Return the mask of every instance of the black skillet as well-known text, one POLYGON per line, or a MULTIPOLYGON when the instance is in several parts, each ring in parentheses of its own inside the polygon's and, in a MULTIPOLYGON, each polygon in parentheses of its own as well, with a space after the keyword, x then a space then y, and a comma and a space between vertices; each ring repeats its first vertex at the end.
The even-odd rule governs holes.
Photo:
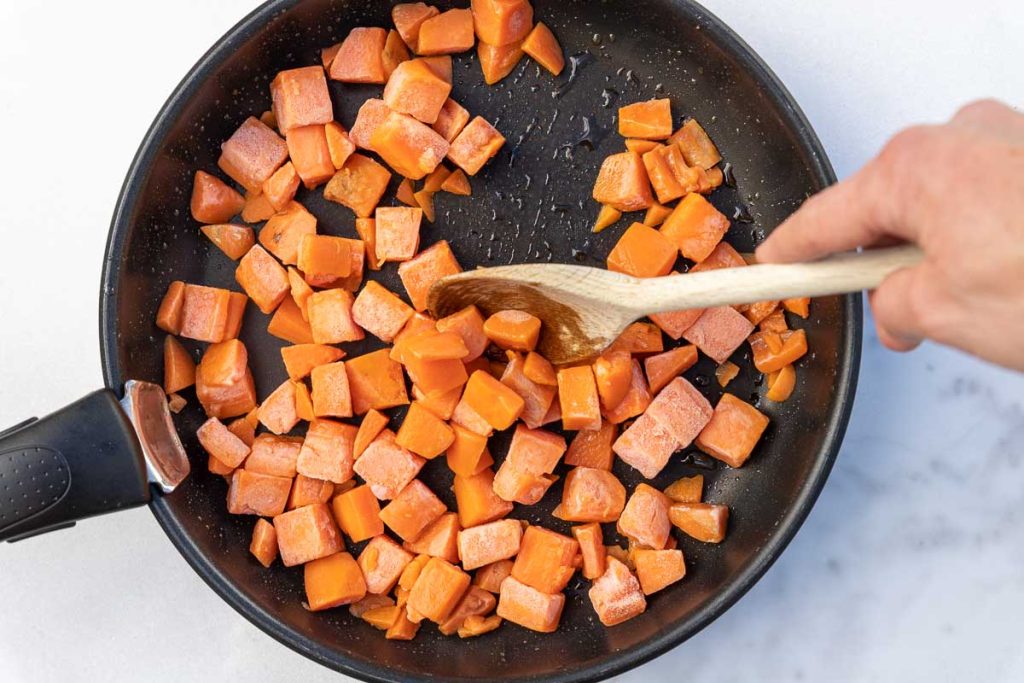
MULTIPOLYGON (((544 636, 510 625, 472 641, 444 638, 427 626, 413 642, 392 642, 342 609, 313 614, 303 609, 302 571, 260 567, 246 552, 254 518, 226 514, 224 481, 205 471, 205 459, 193 435, 203 417, 191 392, 187 409, 175 418, 194 471, 172 494, 150 496, 138 443, 113 397, 130 378, 160 382, 162 335, 153 324, 156 308, 171 279, 231 287, 235 265, 202 237, 187 211, 192 177, 197 168, 215 171, 219 146, 245 117, 269 108, 268 85, 277 70, 316 63, 319 48, 340 40, 353 26, 388 25, 390 3, 373 0, 273 0, 250 14, 208 52, 179 85, 153 123, 130 169, 114 213, 104 265, 100 306, 102 362, 107 389, 41 422, 10 432, 0 442, 0 538, 22 537, 88 515, 147 501, 171 540, 205 581, 244 616, 286 645, 325 665, 362 679, 594 680, 622 672, 671 649, 707 625, 747 591, 786 547, 815 501, 835 458, 849 415, 858 369, 862 320, 859 295, 815 301, 807 328, 812 352, 799 363, 797 391, 781 406, 758 399, 762 387, 744 348, 735 355, 743 370, 728 390, 756 402, 773 422, 751 461, 740 470, 728 469, 688 449, 653 482, 660 487, 680 476, 700 472, 707 478, 706 497, 733 509, 728 539, 715 547, 679 538, 689 566, 686 579, 653 597, 645 614, 613 629, 601 627, 586 598, 586 583, 574 580, 559 632, 544 636)), ((447 237, 464 267, 530 261, 601 263, 623 228, 619 225, 596 236, 589 231, 596 208, 588 196, 601 159, 623 145, 614 132, 617 105, 658 96, 671 97, 676 119, 694 115, 704 124, 731 165, 736 182, 715 192, 711 200, 735 220, 727 239, 745 252, 809 196, 834 181, 833 171, 812 129, 785 88, 748 46, 704 8, 685 0, 537 0, 536 16, 553 28, 571 59, 565 73, 555 80, 526 59, 502 84, 485 88, 473 54, 457 58, 455 97, 471 111, 492 120, 509 140, 503 151, 473 181, 473 198, 437 195, 438 221, 423 228, 424 245, 447 237)), ((284 380, 278 341, 265 333, 267 318, 249 306, 242 334, 261 396, 284 380)), ((312 192, 298 197, 320 220, 319 231, 355 237, 352 213, 312 192)), ((360 102, 381 89, 332 84, 336 118, 350 126, 360 102)), ((560 496, 556 487, 538 506, 515 513, 563 531, 568 527, 548 514, 560 496)), ((685 374, 716 401, 720 394, 710 361, 704 359, 685 374)), ((446 468, 428 466, 425 481, 452 506, 446 468)), ((376 276, 395 291, 403 291, 392 268, 376 276)), ((630 487, 638 481, 634 471, 618 463, 616 471, 630 487)), ((369 341, 347 348, 352 356, 377 346, 369 341)), ((497 438, 491 448, 499 462, 505 445, 497 438)))

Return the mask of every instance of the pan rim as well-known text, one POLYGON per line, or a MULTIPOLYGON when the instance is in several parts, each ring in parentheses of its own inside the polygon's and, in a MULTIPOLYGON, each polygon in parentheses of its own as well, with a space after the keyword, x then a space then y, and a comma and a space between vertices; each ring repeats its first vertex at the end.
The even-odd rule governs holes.
MULTIPOLYGON (((700 610, 629 651, 611 653, 592 665, 577 670, 530 677, 532 681, 585 681, 605 679, 639 666, 676 647, 705 628, 738 601, 761 578, 795 537, 819 496, 836 459, 851 416, 860 365, 863 322, 861 294, 842 297, 845 331, 841 343, 836 385, 838 399, 823 439, 825 444, 795 502, 779 522, 776 532, 745 568, 700 610)), ((136 152, 118 196, 105 249, 100 291, 99 322, 102 371, 106 386, 116 390, 125 382, 118 364, 117 313, 118 274, 131 230, 129 219, 160 144, 194 92, 236 47, 256 35, 269 20, 303 0, 267 0, 234 25, 202 56, 177 85, 159 111, 136 152)), ((221 598, 252 623, 279 642, 326 667, 365 681, 392 681, 396 675, 389 667, 340 655, 301 632, 284 625, 250 599, 200 551, 163 497, 155 494, 149 506, 161 527, 191 567, 221 598)), ((725 23, 694 0, 680 0, 704 30, 762 86, 805 152, 810 153, 812 174, 823 186, 836 183, 836 175, 818 137, 790 92, 756 52, 725 23)))

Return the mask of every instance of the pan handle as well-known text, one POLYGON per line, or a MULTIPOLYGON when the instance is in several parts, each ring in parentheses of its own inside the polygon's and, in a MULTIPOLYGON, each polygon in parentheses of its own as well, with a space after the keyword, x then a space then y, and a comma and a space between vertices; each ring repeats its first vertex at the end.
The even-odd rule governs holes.
POLYGON ((141 505, 149 501, 151 496, 143 451, 132 424, 111 389, 104 389, 92 393, 43 419, 31 419, 0 433, 0 540, 14 541, 49 531, 73 526, 76 520, 104 513, 141 505))

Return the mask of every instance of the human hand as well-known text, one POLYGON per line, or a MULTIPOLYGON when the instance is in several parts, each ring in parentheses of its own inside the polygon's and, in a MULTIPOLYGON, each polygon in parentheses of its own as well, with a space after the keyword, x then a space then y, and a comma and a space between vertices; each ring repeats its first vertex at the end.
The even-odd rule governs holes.
POLYGON ((916 242, 926 254, 922 264, 893 273, 869 297, 880 339, 889 349, 909 351, 928 338, 1003 365, 1024 371, 1024 115, 990 99, 964 106, 948 124, 912 127, 896 135, 873 160, 853 176, 809 199, 757 249, 758 262, 775 263, 818 259, 832 253, 899 242, 916 242))

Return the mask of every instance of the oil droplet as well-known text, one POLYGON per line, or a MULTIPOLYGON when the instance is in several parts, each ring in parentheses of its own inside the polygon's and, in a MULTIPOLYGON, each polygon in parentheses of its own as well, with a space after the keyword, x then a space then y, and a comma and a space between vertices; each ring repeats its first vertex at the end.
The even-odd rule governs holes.
POLYGON ((619 97, 619 92, 613 88, 606 88, 601 92, 602 102, 602 107, 606 108, 610 108, 612 105, 619 97))
POLYGON ((699 387, 704 388, 710 386, 710 379, 705 375, 698 374, 694 379, 694 383, 699 387))
POLYGON ((570 56, 569 74, 566 80, 555 88, 552 92, 552 98, 560 98, 573 86, 581 69, 588 64, 594 61, 593 55, 589 52, 582 52, 570 56))
POLYGON ((602 41, 602 37, 599 33, 595 33, 592 37, 592 44, 596 46, 597 46, 601 45, 602 41))
POLYGON ((737 183, 734 172, 734 168, 730 161, 723 166, 723 182, 727 187, 735 189, 737 187, 737 183))
POLYGON ((744 205, 740 205, 735 208, 732 217, 733 221, 744 224, 748 224, 753 223, 753 218, 750 213, 748 208, 744 205))

